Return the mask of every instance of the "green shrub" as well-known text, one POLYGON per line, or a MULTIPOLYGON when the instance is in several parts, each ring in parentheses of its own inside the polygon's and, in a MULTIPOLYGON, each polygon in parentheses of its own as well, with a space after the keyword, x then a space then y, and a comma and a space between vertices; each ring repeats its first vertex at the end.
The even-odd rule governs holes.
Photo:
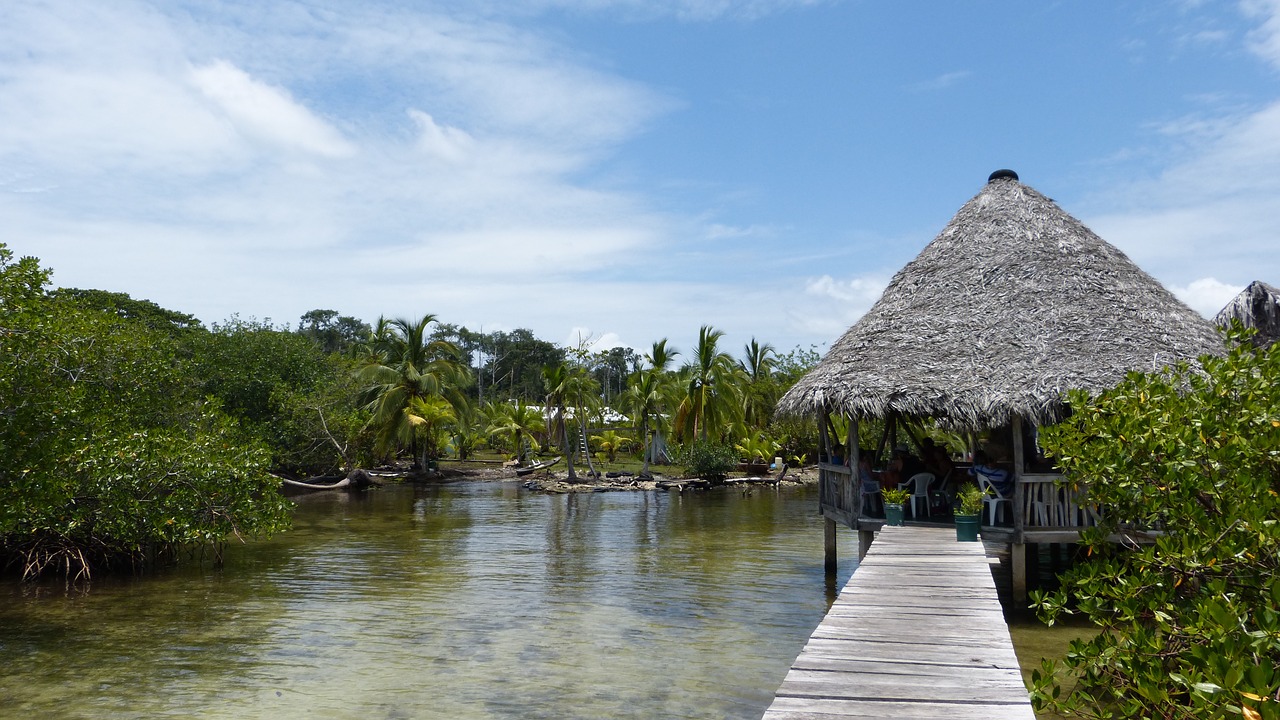
POLYGON ((685 466, 686 474, 704 479, 721 480, 737 465, 737 453, 732 447, 712 441, 698 440, 686 445, 678 461, 685 466))
POLYGON ((1096 397, 1071 393, 1072 418, 1040 436, 1070 483, 1087 482, 1089 497, 1103 515, 1099 527, 1084 535, 1090 558, 1063 575, 1061 591, 1033 596, 1043 619, 1051 624, 1063 613, 1081 613, 1102 630, 1091 640, 1074 642, 1066 660, 1068 678, 1062 682, 1051 662, 1035 674, 1032 698, 1038 707, 1077 717, 1280 718, 1276 689, 1280 684, 1280 458, 1280 345, 1259 350, 1234 331, 1227 356, 1202 358, 1200 368, 1183 365, 1161 372, 1131 375, 1117 387, 1096 397), (1109 534, 1124 536, 1124 544, 1107 541, 1109 534))

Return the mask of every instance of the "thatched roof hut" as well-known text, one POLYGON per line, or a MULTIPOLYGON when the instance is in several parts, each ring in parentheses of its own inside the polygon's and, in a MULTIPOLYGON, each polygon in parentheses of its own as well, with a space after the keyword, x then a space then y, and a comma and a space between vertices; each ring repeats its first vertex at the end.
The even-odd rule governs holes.
POLYGON ((943 418, 957 427, 978 429, 1003 425, 1017 415, 1043 425, 1064 417, 1063 391, 1073 388, 1100 390, 1117 384, 1129 370, 1149 370, 1223 349, 1215 328, 1117 250, 1010 171, 997 171, 925 249, 896 275, 875 306, 834 344, 823 360, 779 401, 779 413, 798 415, 825 409, 855 417, 882 417, 892 414, 943 418))
POLYGON ((1214 323, 1220 327, 1228 328, 1232 320, 1239 320, 1246 328, 1255 328, 1258 334, 1254 336, 1254 342, 1261 347, 1267 347, 1280 339, 1280 290, 1273 286, 1260 281, 1254 281, 1222 309, 1214 318, 1214 323))

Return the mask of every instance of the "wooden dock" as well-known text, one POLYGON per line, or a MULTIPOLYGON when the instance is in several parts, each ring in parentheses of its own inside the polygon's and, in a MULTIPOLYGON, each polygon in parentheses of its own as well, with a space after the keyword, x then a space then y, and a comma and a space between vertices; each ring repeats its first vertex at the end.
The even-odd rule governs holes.
POLYGON ((793 665, 762 720, 836 720, 840 718, 969 719, 1003 719, 1034 720, 982 543, 957 543, 953 528, 884 527, 793 665))

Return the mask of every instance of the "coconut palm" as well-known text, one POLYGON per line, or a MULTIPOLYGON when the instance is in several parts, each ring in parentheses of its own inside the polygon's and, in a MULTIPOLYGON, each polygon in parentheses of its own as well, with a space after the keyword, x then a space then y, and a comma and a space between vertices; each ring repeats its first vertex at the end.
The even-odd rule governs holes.
POLYGON ((768 424, 777 400, 778 390, 772 376, 776 361, 776 352, 773 346, 767 343, 762 345, 753 337, 750 342, 744 346, 744 359, 739 362, 739 367, 745 378, 745 384, 742 394, 743 419, 747 426, 757 430, 762 429, 768 424))
MULTIPOLYGON (((564 388, 566 400, 572 403, 574 410, 574 421, 576 425, 576 439, 585 446, 586 430, 589 426, 589 419, 602 409, 599 384, 583 366, 569 366, 564 388)), ((591 477, 597 476, 588 448, 582 447, 583 453, 591 477)))
POLYGON ((667 338, 653 342, 652 351, 643 357, 651 366, 635 374, 624 397, 624 403, 638 430, 643 449, 643 464, 640 474, 645 477, 650 476, 649 465, 652 455, 650 450, 653 440, 660 437, 665 428, 666 410, 675 406, 673 388, 667 368, 680 352, 667 346, 667 338))
POLYGON ((467 460, 485 440, 488 434, 489 418, 486 408, 473 405, 469 403, 457 411, 457 417, 453 427, 452 443, 453 449, 459 460, 467 460))
POLYGON ((416 322, 404 319, 380 320, 370 340, 360 349, 361 364, 357 372, 358 378, 367 385, 363 395, 372 415, 368 425, 375 431, 375 447, 379 452, 392 453, 407 446, 411 452, 414 468, 421 468, 429 454, 439 452, 432 442, 421 442, 434 437, 427 434, 445 421, 441 403, 451 407, 449 415, 454 416, 453 409, 465 407, 466 399, 461 391, 470 380, 469 369, 461 363, 456 347, 446 341, 430 340, 426 330, 437 318, 428 313, 416 322))
POLYGON ((546 410, 546 425, 548 434, 559 443, 567 462, 568 481, 577 481, 577 477, 574 467, 574 454, 569 438, 565 404, 569 386, 570 368, 563 362, 552 365, 544 366, 542 370, 543 381, 546 392, 545 406, 546 410))
POLYGON ((701 326, 699 340, 691 361, 682 368, 681 375, 685 381, 685 396, 676 412, 675 427, 679 438, 687 440, 695 437, 706 441, 711 434, 718 435, 733 419, 739 407, 738 368, 731 357, 718 349, 718 343, 725 333, 708 326, 701 326))
POLYGON ((521 400, 515 404, 505 403, 494 403, 489 405, 488 412, 490 419, 487 433, 491 436, 505 436, 509 438, 513 457, 519 459, 523 456, 524 440, 535 440, 535 435, 544 425, 544 419, 537 409, 528 406, 521 400))
POLYGON ((616 462, 617 453, 625 450, 631 446, 632 442, 631 438, 619 434, 613 430, 607 430, 598 435, 591 436, 591 440, 596 442, 600 449, 604 454, 609 463, 616 462))
POLYGON ((650 370, 660 373, 668 372, 669 366, 680 353, 677 349, 667 347, 668 338, 663 338, 653 343, 651 352, 644 355, 644 359, 651 365, 650 370))

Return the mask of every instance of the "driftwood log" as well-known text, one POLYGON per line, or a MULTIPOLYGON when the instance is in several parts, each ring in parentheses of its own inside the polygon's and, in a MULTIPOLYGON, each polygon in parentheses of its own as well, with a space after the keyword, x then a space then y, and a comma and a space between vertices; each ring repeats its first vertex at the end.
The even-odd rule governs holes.
POLYGON ((344 478, 335 482, 323 483, 317 481, 327 479, 322 477, 310 478, 304 481, 293 480, 278 476, 284 486, 315 491, 324 490, 347 489, 362 489, 379 483, 373 480, 369 473, 362 469, 354 469, 344 478))

